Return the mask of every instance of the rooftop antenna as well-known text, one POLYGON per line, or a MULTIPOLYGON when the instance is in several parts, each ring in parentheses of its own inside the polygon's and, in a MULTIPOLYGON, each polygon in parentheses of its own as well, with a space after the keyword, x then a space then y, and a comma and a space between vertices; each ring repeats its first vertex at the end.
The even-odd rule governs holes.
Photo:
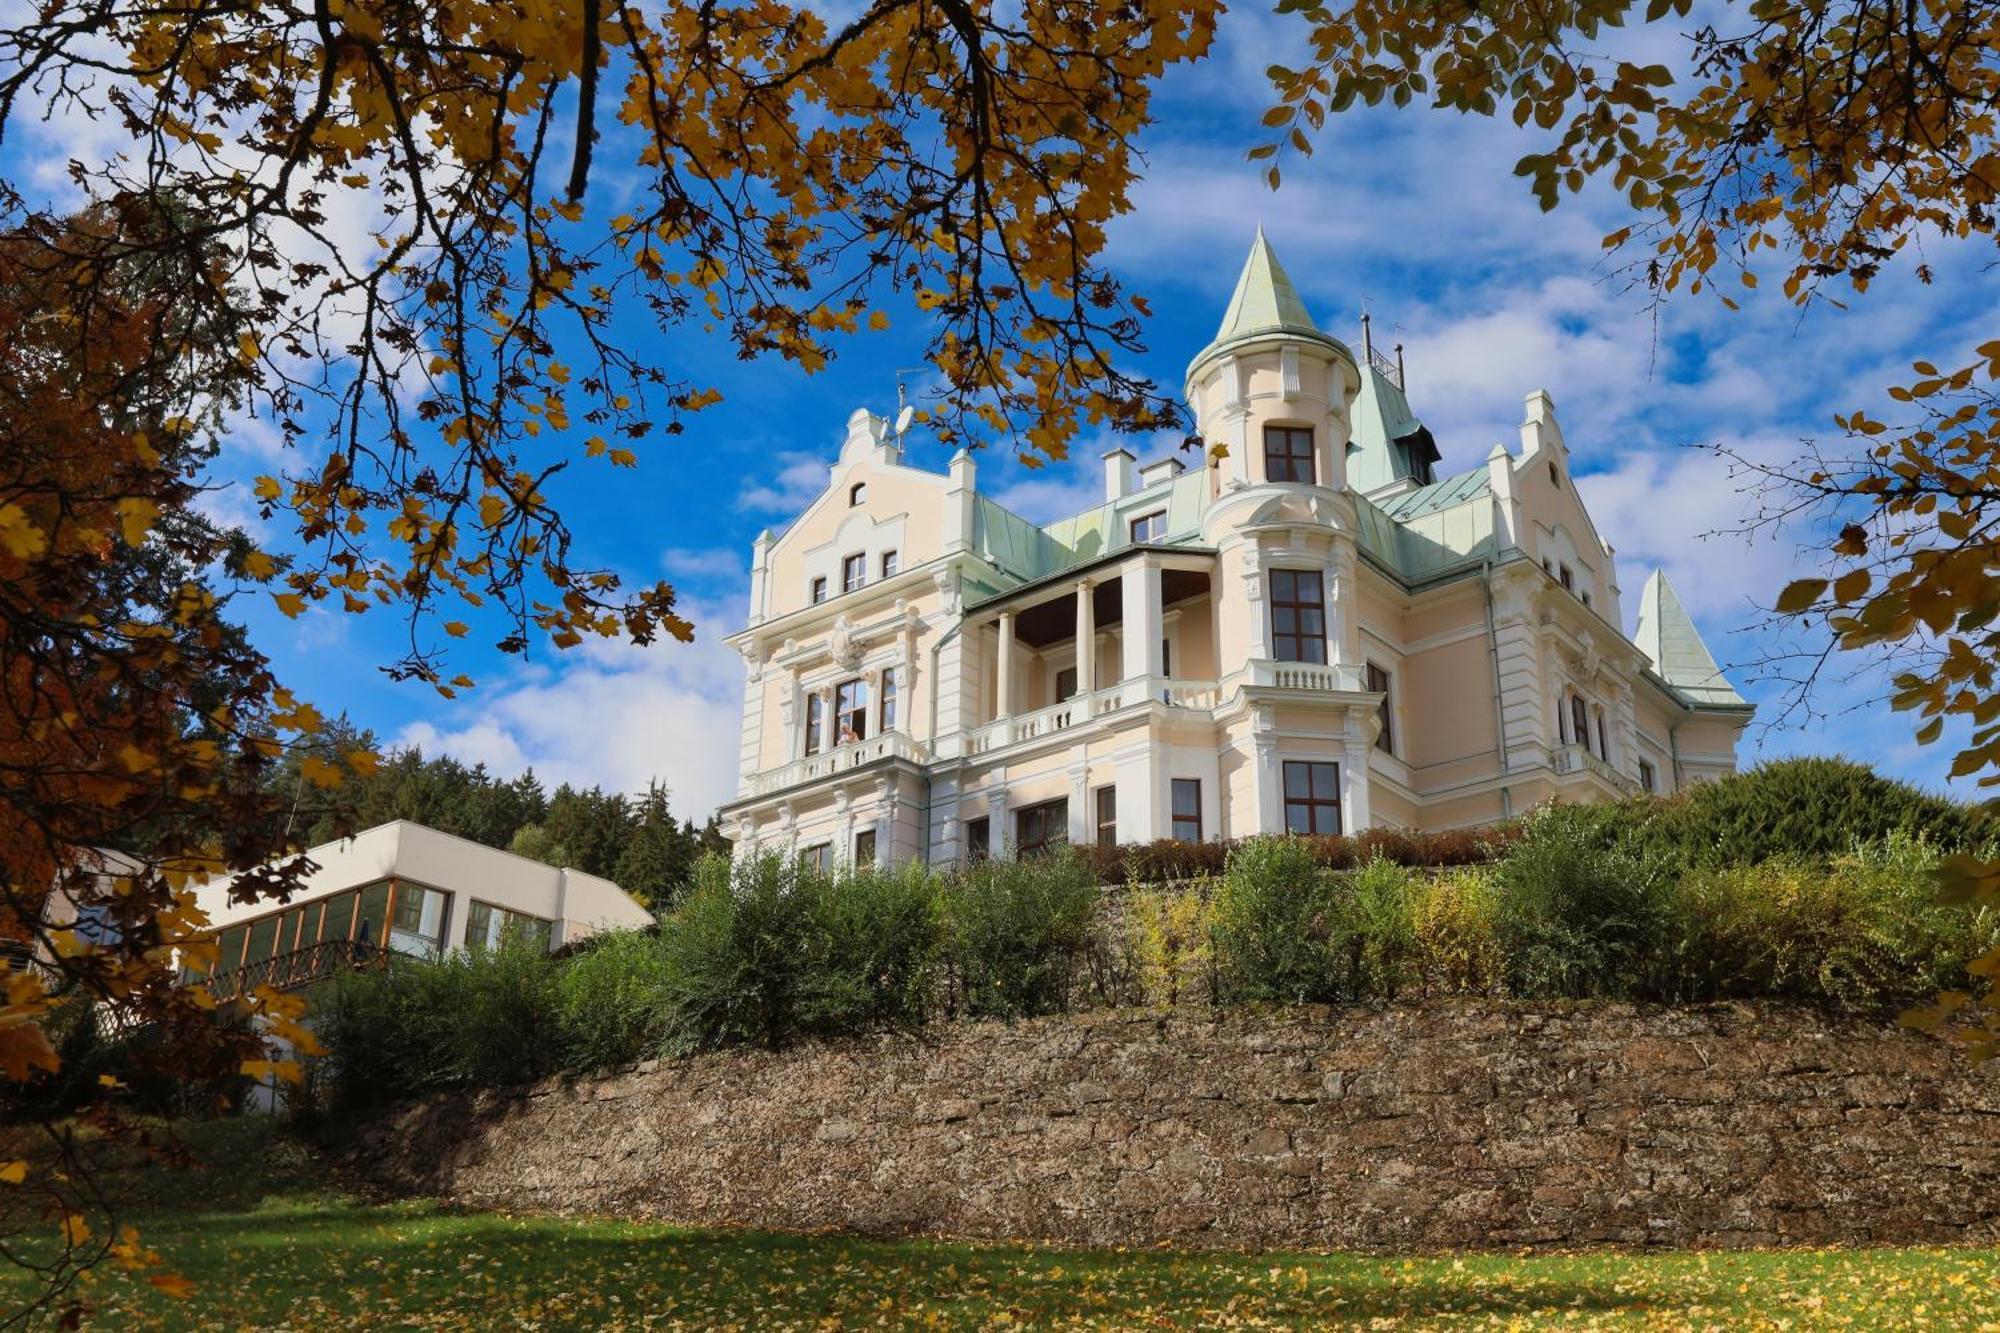
POLYGON ((1364 359, 1372 359, 1371 317, 1364 306, 1361 316, 1362 338, 1364 349, 1364 359))
POLYGON ((1394 347, 1395 354, 1398 386, 1407 391, 1407 379, 1404 367, 1404 346, 1399 340, 1394 347))
POLYGON ((916 408, 907 402, 906 388, 902 377, 906 374, 922 373, 925 368, 906 368, 893 371, 896 381, 898 409, 893 428, 893 433, 899 440, 908 430, 914 418, 916 408))

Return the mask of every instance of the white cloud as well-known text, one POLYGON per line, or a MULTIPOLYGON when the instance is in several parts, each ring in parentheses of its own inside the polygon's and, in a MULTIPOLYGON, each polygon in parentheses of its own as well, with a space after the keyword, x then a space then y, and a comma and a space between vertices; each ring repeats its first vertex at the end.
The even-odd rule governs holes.
POLYGON ((635 793, 657 778, 669 787, 676 812, 700 820, 735 794, 743 682, 742 660, 719 639, 744 618, 741 605, 692 604, 688 613, 700 628, 696 643, 660 642, 644 648, 625 643, 588 645, 522 669, 513 677, 484 685, 433 717, 407 725, 394 741, 452 755, 510 776, 530 766, 551 787, 562 782, 635 793))
POLYGON ((822 493, 827 484, 831 458, 800 451, 778 451, 771 456, 773 471, 747 482, 737 496, 736 506, 739 510, 782 514, 789 519, 803 509, 822 493))
POLYGON ((669 577, 685 582, 717 581, 732 586, 740 585, 747 577, 745 558, 733 548, 713 547, 709 548, 675 548, 664 551, 661 557, 662 568, 669 577))

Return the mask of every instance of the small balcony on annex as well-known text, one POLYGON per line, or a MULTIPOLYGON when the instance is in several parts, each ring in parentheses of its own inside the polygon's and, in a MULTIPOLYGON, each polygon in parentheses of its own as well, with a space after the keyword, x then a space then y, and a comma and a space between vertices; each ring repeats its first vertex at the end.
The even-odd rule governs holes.
POLYGON ((1007 591, 966 608, 964 688, 972 700, 967 724, 954 736, 940 737, 940 757, 980 757, 1069 731, 1134 706, 1157 702, 1170 707, 1211 709, 1219 702, 1220 658, 1214 588, 1214 554, 1200 550, 1139 547, 1075 570, 1007 591))

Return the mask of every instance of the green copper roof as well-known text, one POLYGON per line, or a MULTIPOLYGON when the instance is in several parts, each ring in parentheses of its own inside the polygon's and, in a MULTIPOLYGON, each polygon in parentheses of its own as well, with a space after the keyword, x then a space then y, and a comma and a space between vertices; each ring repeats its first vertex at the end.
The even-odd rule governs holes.
POLYGON ((1220 343, 1266 331, 1319 332, 1297 291, 1259 228, 1230 302, 1213 342, 1220 343))
POLYGON ((1693 705, 1744 706, 1746 702, 1725 677, 1662 571, 1655 569, 1642 590, 1634 643, 1649 657, 1657 674, 1693 705))
POLYGON ((1490 493, 1490 472, 1482 466, 1383 500, 1376 504, 1387 517, 1399 522, 1408 522, 1490 493))
POLYGON ((1359 524, 1358 542, 1375 560, 1409 583, 1419 583, 1469 563, 1495 556, 1496 546, 1488 472, 1481 467, 1376 503, 1355 495, 1359 524))
POLYGON ((1199 361, 1211 351, 1241 339, 1269 334, 1290 334, 1308 338, 1337 347, 1343 346, 1320 330, 1305 307, 1300 295, 1259 228, 1231 299, 1214 339, 1194 360, 1199 361))
POLYGON ((1353 404, 1350 440, 1347 447, 1348 481, 1353 490, 1367 492, 1400 481, 1424 476, 1438 456, 1437 448, 1397 382, 1372 363, 1362 367, 1361 388, 1353 404))

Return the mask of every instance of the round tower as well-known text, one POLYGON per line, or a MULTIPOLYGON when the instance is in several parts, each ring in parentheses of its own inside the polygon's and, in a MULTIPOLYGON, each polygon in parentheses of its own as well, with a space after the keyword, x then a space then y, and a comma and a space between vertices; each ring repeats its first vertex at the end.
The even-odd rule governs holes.
POLYGON ((1184 392, 1204 441, 1228 450, 1219 467, 1211 469, 1215 497, 1246 487, 1310 485, 1336 491, 1346 490, 1346 452, 1353 402, 1361 387, 1361 373, 1352 351, 1316 326, 1260 228, 1215 338, 1190 362, 1184 392))

